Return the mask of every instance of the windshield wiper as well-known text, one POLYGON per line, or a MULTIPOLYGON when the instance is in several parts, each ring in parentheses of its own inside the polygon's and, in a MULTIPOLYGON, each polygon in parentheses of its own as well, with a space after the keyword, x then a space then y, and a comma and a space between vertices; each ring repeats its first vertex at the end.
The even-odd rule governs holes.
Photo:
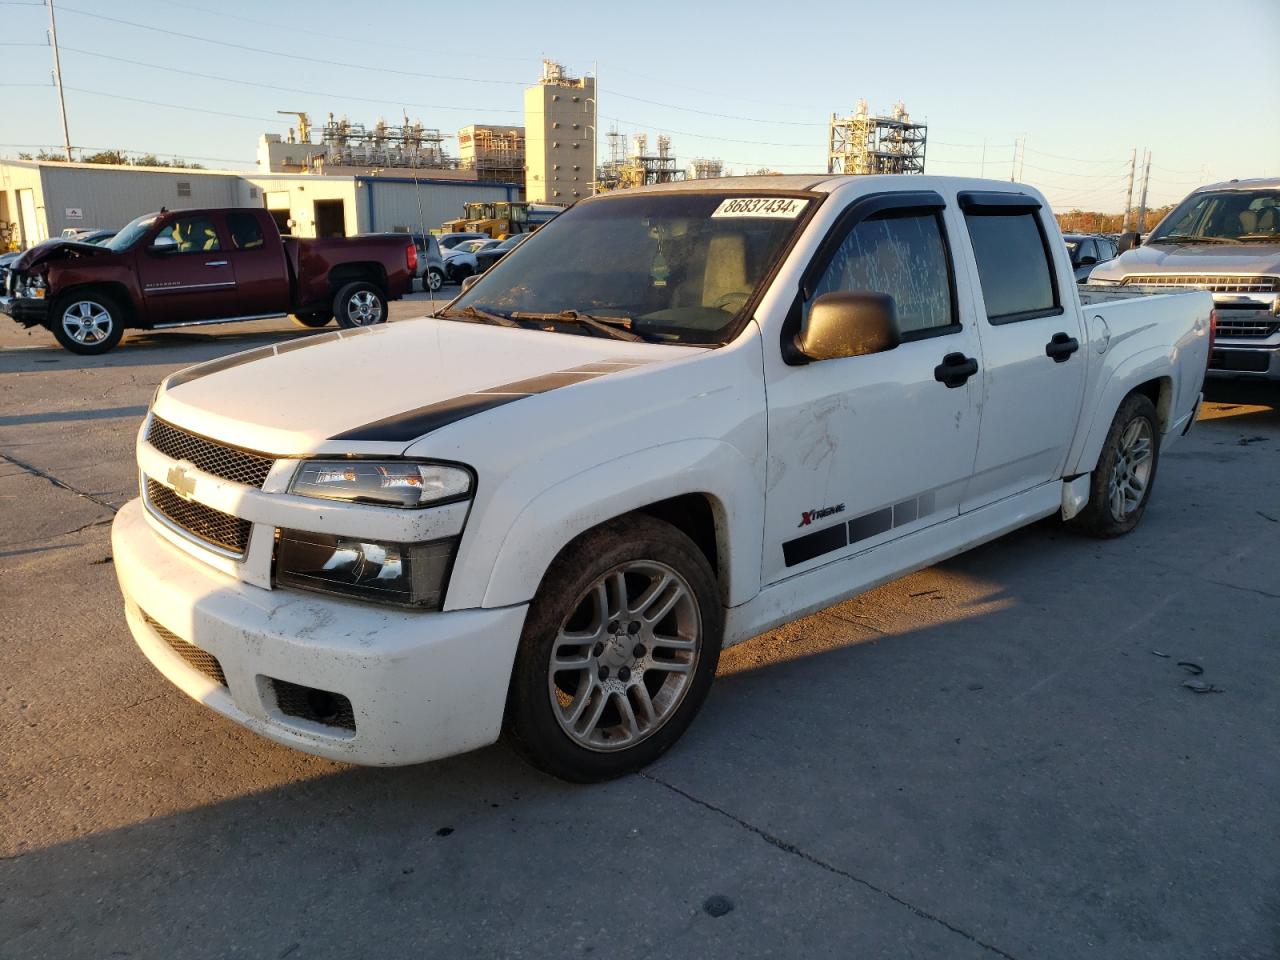
POLYGON ((1237 238, 1237 242, 1267 242, 1280 244, 1280 234, 1246 234, 1237 238))
POLYGON ((1210 236, 1196 236, 1181 234, 1173 234, 1147 239, 1146 244, 1159 243, 1237 243, 1240 242, 1233 238, 1210 236))
POLYGON ((615 339, 634 342, 648 342, 642 337, 630 331, 632 320, 625 317, 598 317, 573 309, 567 309, 556 313, 513 312, 510 317, 517 319, 574 323, 581 324, 615 339))
POLYGON ((438 315, 447 318, 459 317, 482 321, 506 327, 521 328, 523 326, 507 316, 469 305, 458 310, 445 311, 438 315))

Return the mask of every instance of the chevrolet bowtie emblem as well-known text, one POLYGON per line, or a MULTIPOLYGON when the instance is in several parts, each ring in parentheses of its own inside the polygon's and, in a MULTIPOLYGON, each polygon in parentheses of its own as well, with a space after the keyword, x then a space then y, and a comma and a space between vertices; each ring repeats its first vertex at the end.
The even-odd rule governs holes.
POLYGON ((169 468, 167 475, 167 483, 179 496, 185 499, 189 499, 193 496, 195 489, 195 478, 187 476, 185 469, 180 466, 176 465, 169 468))

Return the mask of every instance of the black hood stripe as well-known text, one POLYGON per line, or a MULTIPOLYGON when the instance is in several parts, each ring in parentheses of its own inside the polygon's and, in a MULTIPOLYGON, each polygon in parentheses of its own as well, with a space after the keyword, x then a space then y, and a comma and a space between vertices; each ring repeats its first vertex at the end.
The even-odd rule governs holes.
POLYGON ((179 371, 168 378, 163 385, 166 391, 204 377, 262 359, 291 352, 306 347, 346 339, 362 334, 372 332, 372 326, 354 329, 333 331, 323 334, 301 337, 291 341, 262 347, 199 364, 179 371))
POLYGON ((649 361, 602 361, 488 388, 484 390, 428 405, 356 428, 333 437, 332 441, 364 441, 409 442, 443 427, 510 402, 641 365, 649 361))

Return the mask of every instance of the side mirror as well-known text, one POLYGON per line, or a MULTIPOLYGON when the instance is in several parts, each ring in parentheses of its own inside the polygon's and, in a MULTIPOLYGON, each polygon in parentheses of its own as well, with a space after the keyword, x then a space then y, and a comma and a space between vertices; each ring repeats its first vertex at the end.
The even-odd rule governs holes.
POLYGON ((463 279, 461 283, 461 289, 464 293, 467 291, 478 282, 480 278, 480 274, 472 274, 463 279))
POLYGON ((1121 233, 1118 239, 1118 254, 1122 254, 1139 245, 1137 233, 1132 232, 1121 233))
POLYGON ((1077 262, 1078 267, 1079 266, 1093 265, 1098 263, 1098 257, 1086 255, 1080 258, 1077 262))
POLYGON ((795 340, 795 347, 801 355, 811 361, 843 358, 883 352, 897 347, 901 342, 894 299, 890 295, 862 290, 832 292, 821 295, 812 304, 795 340))
POLYGON ((148 251, 154 254, 163 256, 177 253, 179 248, 177 241, 170 235, 159 235, 153 241, 148 251))

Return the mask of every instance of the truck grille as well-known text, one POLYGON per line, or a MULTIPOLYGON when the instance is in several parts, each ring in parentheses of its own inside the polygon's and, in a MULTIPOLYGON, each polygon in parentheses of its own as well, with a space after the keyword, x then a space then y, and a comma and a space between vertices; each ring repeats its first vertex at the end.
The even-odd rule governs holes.
POLYGON ((146 441, 162 453, 174 459, 188 461, 204 472, 247 486, 261 488, 275 460, 269 457, 222 444, 188 432, 153 415, 146 437, 146 441))
POLYGON ((146 478, 146 501, 149 508, 189 534, 195 539, 241 556, 246 552, 252 523, 248 521, 222 512, 197 502, 183 499, 167 487, 150 478, 146 478))
POLYGON ((1280 291, 1280 278, 1259 276, 1205 275, 1181 275, 1158 274, 1154 275, 1129 275, 1121 281, 1122 285, 1145 285, 1199 289, 1220 293, 1267 293, 1280 291))
POLYGON ((225 675, 217 658, 211 654, 180 638, 146 613, 142 612, 143 620, 171 649, 194 669, 219 685, 226 687, 227 683, 225 675))
POLYGON ((1245 319, 1223 318, 1223 312, 1219 310, 1216 325, 1216 333, 1217 337, 1236 338, 1266 338, 1280 330, 1280 322, 1266 319, 1245 319))

